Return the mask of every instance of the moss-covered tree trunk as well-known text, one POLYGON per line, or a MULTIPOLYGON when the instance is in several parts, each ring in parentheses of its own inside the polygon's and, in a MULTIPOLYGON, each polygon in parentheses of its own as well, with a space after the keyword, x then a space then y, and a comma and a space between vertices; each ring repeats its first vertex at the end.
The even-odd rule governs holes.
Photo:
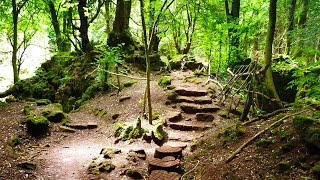
POLYGON ((18 9, 16 0, 12 0, 12 11, 13 29, 13 38, 12 49, 13 47, 12 56, 12 63, 14 78, 14 83, 17 83, 19 80, 19 74, 18 70, 17 57, 18 45, 17 41, 18 31, 18 21, 19 9, 18 9))
POLYGON ((268 30, 266 40, 264 56, 265 66, 265 81, 267 90, 270 97, 276 100, 274 104, 276 109, 277 108, 282 107, 279 96, 278 95, 274 84, 271 65, 272 65, 272 49, 275 31, 276 20, 276 16, 277 0, 270 0, 269 13, 269 19, 268 30))
POLYGON ((127 47, 128 46, 133 44, 133 41, 129 31, 129 22, 131 11, 131 0, 117 0, 116 10, 115 19, 113 23, 113 29, 111 33, 109 34, 108 45, 114 47, 122 43, 125 43, 127 47))

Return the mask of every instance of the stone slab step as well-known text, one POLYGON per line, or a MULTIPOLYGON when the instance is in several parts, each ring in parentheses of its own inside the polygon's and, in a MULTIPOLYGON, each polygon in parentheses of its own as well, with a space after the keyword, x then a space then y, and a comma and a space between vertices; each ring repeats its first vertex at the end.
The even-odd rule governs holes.
POLYGON ((163 158, 167 156, 171 156, 175 158, 181 158, 182 156, 182 148, 180 147, 165 146, 161 146, 155 149, 154 157, 157 158, 163 158))
POLYGON ((218 111, 220 108, 219 106, 211 104, 212 105, 202 105, 187 103, 182 103, 181 102, 180 107, 184 112, 189 114, 196 113, 214 112, 218 111))
POLYGON ((169 172, 162 170, 154 170, 154 172, 153 170, 149 176, 149 180, 179 180, 181 177, 181 175, 176 172, 169 172))
POLYGON ((181 168, 180 167, 180 160, 173 157, 170 157, 166 158, 162 158, 164 159, 156 158, 152 158, 148 160, 148 166, 149 172, 155 170, 163 170, 173 172, 179 172, 181 168))
POLYGON ((214 116, 212 114, 204 113, 197 113, 195 117, 196 120, 199 121, 208 122, 212 122, 214 120, 214 116))
POLYGON ((177 98, 177 102, 181 103, 182 102, 190 103, 199 104, 210 104, 212 103, 212 99, 210 97, 206 96, 200 96, 196 97, 188 96, 180 96, 177 98))
POLYGON ((169 127, 176 130, 185 131, 203 131, 207 129, 211 128, 211 126, 199 125, 186 124, 182 123, 171 123, 170 122, 169 127))
POLYGON ((175 90, 176 93, 181 96, 204 96, 208 94, 208 91, 207 90, 199 89, 191 87, 177 87, 175 90))
POLYGON ((182 119, 182 115, 180 111, 168 111, 165 116, 166 120, 170 122, 176 122, 181 120, 182 119))
POLYGON ((67 127, 75 129, 94 129, 98 127, 98 124, 95 122, 89 122, 87 123, 72 123, 66 124, 67 127))

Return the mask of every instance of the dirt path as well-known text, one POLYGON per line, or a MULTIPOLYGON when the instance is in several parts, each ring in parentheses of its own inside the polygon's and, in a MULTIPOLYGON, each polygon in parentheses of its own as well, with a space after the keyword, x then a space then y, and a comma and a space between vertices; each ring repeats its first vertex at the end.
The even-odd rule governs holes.
MULTIPOLYGON (((114 93, 102 94, 90 101, 77 112, 69 114, 72 123, 78 123, 93 122, 97 124, 98 128, 92 129, 76 130, 75 134, 62 132, 58 127, 54 127, 49 137, 38 140, 31 140, 28 145, 36 144, 40 147, 32 150, 28 149, 24 152, 39 164, 36 171, 24 179, 35 177, 38 179, 62 179, 62 180, 99 178, 104 179, 118 179, 121 177, 125 179, 131 179, 122 174, 127 169, 137 169, 140 174, 145 177, 149 175, 148 168, 148 161, 153 158, 155 150, 158 146, 154 143, 148 143, 142 140, 132 141, 121 141, 116 144, 113 135, 115 121, 122 122, 132 122, 141 115, 142 108, 141 103, 146 82, 140 81, 131 87, 124 89, 118 96, 114 93), (115 169, 109 173, 103 173, 99 175, 90 175, 87 170, 92 160, 98 157, 103 148, 112 148, 121 150, 121 153, 114 155, 110 161, 115 165, 115 169), (142 149, 146 152, 147 156, 146 160, 131 160, 129 151, 142 149), (92 113, 96 109, 102 109, 108 113, 109 118, 108 122, 92 113), (131 97, 123 102, 119 102, 119 97, 127 96, 131 97), (115 114, 120 114, 120 116, 116 121, 111 118, 115 114)), ((217 112, 221 107, 209 96, 213 95, 208 91, 208 86, 202 84, 206 79, 194 77, 192 71, 183 72, 179 71, 171 74, 173 78, 172 83, 176 88, 174 91, 179 94, 178 103, 166 105, 167 98, 166 93, 169 91, 157 86, 158 77, 156 75, 151 83, 152 90, 153 110, 163 116, 168 120, 168 125, 165 130, 168 134, 167 141, 163 144, 175 147, 188 147, 182 152, 186 155, 190 150, 189 143, 202 136, 206 129, 211 128, 218 128, 223 122, 217 112), (179 116, 172 121, 167 119, 172 118, 172 113, 179 116), (200 116, 205 116, 201 121, 200 116)), ((143 120, 142 127, 152 128, 143 120)))

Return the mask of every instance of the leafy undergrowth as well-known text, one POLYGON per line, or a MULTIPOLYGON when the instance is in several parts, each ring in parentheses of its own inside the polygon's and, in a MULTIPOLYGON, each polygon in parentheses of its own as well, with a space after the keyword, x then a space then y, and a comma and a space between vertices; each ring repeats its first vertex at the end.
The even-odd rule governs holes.
MULTIPOLYGON (((231 162, 227 163, 226 160, 235 150, 260 131, 264 129, 277 120, 284 116, 281 114, 273 119, 262 122, 260 121, 245 127, 240 127, 236 124, 218 132, 208 132, 206 136, 193 144, 193 154, 187 157, 185 162, 186 172, 190 172, 185 176, 191 179, 269 179, 319 179, 319 165, 320 157, 319 150, 314 143, 307 142, 305 138, 293 124, 295 117, 287 119, 280 125, 270 129, 246 146, 231 162)), ((312 134, 318 138, 316 142, 320 140, 317 134, 312 134)))

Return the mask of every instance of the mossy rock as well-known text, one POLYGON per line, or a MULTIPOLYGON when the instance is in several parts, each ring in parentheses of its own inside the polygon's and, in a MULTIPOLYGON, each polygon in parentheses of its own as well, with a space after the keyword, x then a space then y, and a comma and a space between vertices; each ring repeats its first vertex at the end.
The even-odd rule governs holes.
POLYGON ((288 161, 282 161, 280 162, 279 162, 277 166, 277 170, 281 173, 285 173, 283 172, 287 171, 291 169, 291 163, 288 161))
POLYGON ((97 174, 104 173, 104 172, 109 173, 115 169, 115 167, 112 163, 111 161, 105 161, 98 163, 95 161, 93 161, 89 166, 88 171, 89 169, 89 172, 93 174, 97 174))
POLYGON ((159 79, 158 84, 158 85, 162 87, 166 87, 170 85, 171 85, 172 77, 170 76, 163 76, 159 79))
POLYGON ((16 136, 15 136, 11 138, 10 138, 7 143, 9 146, 13 148, 21 144, 22 142, 20 137, 16 136))
POLYGON ((38 99, 37 101, 36 99, 36 104, 39 105, 46 105, 51 104, 51 101, 48 99, 38 99))
POLYGON ((258 147, 265 148, 269 147, 272 143, 273 145, 273 141, 270 139, 268 139, 262 138, 258 140, 256 144, 258 147))
POLYGON ((176 86, 172 85, 171 85, 167 86, 168 91, 169 90, 172 90, 176 88, 176 86))
POLYGON ((296 116, 293 120, 293 124, 295 129, 298 133, 304 137, 304 136, 306 133, 308 129, 315 121, 315 119, 311 117, 302 115, 300 115, 296 116))
POLYGON ((45 133, 49 130, 50 121, 44 116, 28 116, 26 121, 26 125, 29 133, 32 135, 36 136, 41 135, 45 133))
POLYGON ((311 144, 315 146, 320 149, 320 127, 318 126, 314 126, 316 127, 310 127, 307 132, 305 138, 306 141, 311 144))
POLYGON ((32 115, 31 114, 31 107, 26 105, 26 107, 25 105, 23 111, 26 116, 32 115))
POLYGON ((139 81, 135 80, 130 80, 130 81, 123 83, 123 87, 130 87, 137 83, 139 81))
POLYGON ((175 91, 171 91, 167 93, 167 99, 172 102, 177 102, 177 100, 179 96, 175 91))
POLYGON ((42 110, 42 115, 47 118, 50 122, 56 122, 54 123, 62 122, 62 120, 66 117, 63 111, 59 110, 44 110, 43 112, 42 110))
POLYGON ((167 134, 166 133, 163 128, 163 124, 166 122, 162 121, 159 121, 154 127, 152 133, 152 134, 155 139, 155 141, 163 141, 165 138, 167 134))
POLYGON ((243 135, 245 134, 245 127, 239 124, 234 125, 236 126, 229 127, 224 129, 223 135, 225 139, 225 141, 229 142, 237 139, 243 135))
POLYGON ((156 112, 153 112, 152 115, 152 120, 154 120, 159 119, 161 114, 156 112))
POLYGON ((311 168, 311 172, 318 176, 320 176, 320 161, 319 161, 311 168))

